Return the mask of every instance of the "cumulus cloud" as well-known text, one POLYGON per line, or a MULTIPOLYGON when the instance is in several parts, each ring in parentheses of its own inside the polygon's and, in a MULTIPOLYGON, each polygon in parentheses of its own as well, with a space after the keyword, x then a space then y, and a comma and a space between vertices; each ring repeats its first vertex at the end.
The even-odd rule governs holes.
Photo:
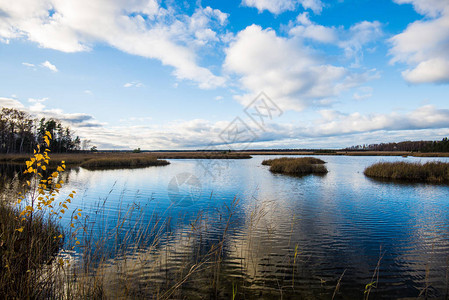
POLYGON ((58 72, 58 71, 57 67, 48 61, 44 61, 46 62, 41 63, 41 66, 50 70, 54 72, 58 72))
POLYGON ((52 118, 60 120, 73 127, 77 132, 79 128, 86 127, 100 127, 104 125, 97 120, 92 116, 87 114, 81 113, 66 113, 60 109, 47 109, 44 103, 49 98, 29 98, 28 102, 32 105, 26 106, 16 99, 0 97, 0 107, 4 107, 13 108, 19 109, 28 113, 32 116, 39 119, 42 118, 52 118))
POLYGON ((0 107, 15 108, 21 109, 25 106, 19 101, 15 99, 10 98, 0 97, 0 107))
POLYGON ((211 88, 224 85, 225 79, 215 75, 208 69, 199 65, 195 47, 216 41, 218 37, 217 32, 226 23, 227 15, 218 10, 209 7, 196 9, 192 16, 176 13, 175 8, 161 8, 156 0, 136 0, 129 2, 118 0, 107 0, 91 1, 87 0, 71 1, 49 0, 36 1, 32 0, 12 1, 0 0, 0 38, 4 41, 16 38, 24 38, 37 43, 42 47, 67 52, 89 51, 96 43, 105 43, 127 53, 159 60, 164 64, 174 68, 174 75, 181 79, 191 80, 198 83, 201 88, 211 88))
POLYGON ((412 83, 449 83, 449 2, 437 0, 395 0, 398 4, 411 3, 418 13, 424 15, 423 19, 412 23, 401 33, 394 36, 389 40, 392 46, 390 50, 392 57, 391 63, 401 62, 406 64, 409 67, 401 73, 404 79, 412 83))
POLYGON ((321 13, 322 9, 324 5, 320 0, 243 0, 241 5, 257 8, 260 13, 266 10, 274 14, 279 14, 286 11, 292 11, 296 9, 300 5, 305 9, 309 9, 318 14, 321 13))
MULTIPOLYGON (((395 112, 383 114, 379 113, 368 114, 354 113, 348 114, 333 110, 320 110, 320 117, 311 122, 279 123, 267 123, 263 130, 249 119, 244 119, 246 130, 250 131, 253 138, 250 147, 254 148, 277 147, 344 147, 352 145, 355 138, 360 144, 369 141, 379 142, 390 141, 398 141, 406 139, 434 139, 449 135, 449 109, 441 109, 431 105, 426 105, 405 113, 399 113, 395 112)), ((213 122, 208 120, 198 119, 183 121, 175 121, 157 125, 151 124, 151 117, 137 117, 120 120, 120 124, 109 125, 101 123, 91 115, 80 113, 67 113, 58 109, 43 109, 39 111, 34 111, 24 106, 17 100, 9 98, 0 98, 0 106, 19 108, 28 112, 36 118, 56 118, 71 126, 77 135, 90 140, 101 149, 133 149, 137 147, 144 149, 204 149, 211 145, 224 148, 229 148, 222 137, 224 132, 229 129, 230 121, 221 121, 213 122)), ((235 148, 246 146, 239 138, 231 145, 235 148)), ((32 99, 31 103, 45 103, 43 99, 32 99)))
POLYGON ((344 90, 357 86, 376 75, 376 72, 352 73, 343 67, 324 63, 310 48, 303 45, 302 40, 295 37, 280 37, 271 29, 263 30, 260 26, 252 25, 238 33, 235 39, 226 50, 225 69, 238 75, 242 87, 249 93, 236 98, 245 106, 262 90, 270 97, 284 110, 289 109, 299 111, 313 104, 320 104, 328 102, 329 98, 337 96, 344 90))
POLYGON ((340 135, 385 130, 391 131, 406 130, 416 130, 442 128, 449 128, 449 109, 438 109, 431 105, 426 105, 404 114, 394 112, 387 114, 371 114, 365 115, 358 113, 347 114, 332 110, 321 110, 321 119, 304 131, 311 136, 315 135, 324 136, 340 135))
MULTIPOLYGON (((426 138, 431 139, 449 134, 449 110, 437 108, 429 105, 420 107, 412 111, 405 113, 371 114, 365 115, 359 113, 347 114, 333 110, 321 110, 321 116, 312 123, 302 123, 294 124, 288 123, 269 123, 263 131, 249 120, 244 120, 254 139, 250 144, 250 148, 289 147, 346 147, 352 145, 355 138, 361 142, 369 141, 382 142, 386 140, 397 141, 413 138, 420 139, 426 138)), ((220 121, 216 122, 200 119, 167 123, 163 125, 141 125, 121 127, 106 127, 98 129, 86 129, 90 134, 91 139, 121 148, 130 149, 137 147, 144 149, 204 149, 211 145, 217 148, 227 148, 231 146, 237 149, 248 145, 238 139, 231 145, 225 143, 221 136, 229 127, 230 122, 220 121)))
POLYGON ((291 36, 305 40, 309 40, 326 44, 330 44, 343 49, 346 58, 354 59, 353 67, 359 66, 363 57, 364 49, 367 45, 371 44, 379 39, 383 35, 382 24, 377 21, 370 22, 364 21, 357 23, 346 29, 342 27, 324 26, 316 23, 310 20, 308 11, 303 13, 299 14, 295 21, 290 23, 289 35, 291 36))

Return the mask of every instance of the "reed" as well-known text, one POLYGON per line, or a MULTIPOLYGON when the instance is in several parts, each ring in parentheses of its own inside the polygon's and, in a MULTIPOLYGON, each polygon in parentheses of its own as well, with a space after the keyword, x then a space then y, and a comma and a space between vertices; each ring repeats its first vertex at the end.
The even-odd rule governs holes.
POLYGON ((443 183, 449 183, 449 163, 435 161, 422 164, 423 163, 399 162, 378 162, 368 167, 364 170, 364 174, 369 177, 382 179, 403 180, 420 182, 443 183))
POLYGON ((170 164, 168 161, 164 160, 157 159, 153 157, 116 157, 114 158, 105 158, 91 159, 84 162, 79 165, 82 167, 88 169, 105 169, 128 168, 139 168, 153 166, 164 166, 170 164))
POLYGON ((44 298, 49 292, 49 282, 38 280, 48 272, 43 270, 43 267, 53 262, 64 240, 54 238, 61 235, 62 229, 54 219, 46 218, 42 213, 36 213, 33 219, 21 220, 20 211, 1 200, 0 206, 0 294, 5 299, 27 299, 44 298), (24 232, 17 231, 22 227, 26 228, 24 232))
POLYGON ((298 176, 310 174, 326 174, 328 171, 324 164, 325 163, 323 160, 312 157, 304 157, 298 158, 285 157, 281 158, 265 160, 261 164, 270 166, 270 171, 274 173, 279 173, 293 175, 298 175, 298 176))

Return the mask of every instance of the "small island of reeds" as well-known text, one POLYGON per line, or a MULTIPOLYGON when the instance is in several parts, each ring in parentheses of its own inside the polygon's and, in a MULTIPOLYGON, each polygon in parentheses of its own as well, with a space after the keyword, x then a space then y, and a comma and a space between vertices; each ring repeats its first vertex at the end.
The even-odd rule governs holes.
POLYGON ((139 168, 153 166, 164 166, 170 164, 170 162, 152 157, 117 157, 113 158, 103 158, 91 159, 84 162, 79 165, 86 169, 106 169, 129 168, 139 168))
POLYGON ((418 162, 414 163, 410 162, 378 162, 366 168, 364 174, 369 177, 380 179, 399 180, 403 180, 419 182, 444 183, 449 183, 449 163, 435 161, 433 162, 428 162, 423 164, 418 162))
POLYGON ((264 160, 261 165, 266 165, 270 166, 270 171, 274 173, 279 173, 299 176, 311 174, 326 174, 328 171, 324 165, 326 161, 312 157, 304 157, 298 158, 286 157, 281 158, 264 160))

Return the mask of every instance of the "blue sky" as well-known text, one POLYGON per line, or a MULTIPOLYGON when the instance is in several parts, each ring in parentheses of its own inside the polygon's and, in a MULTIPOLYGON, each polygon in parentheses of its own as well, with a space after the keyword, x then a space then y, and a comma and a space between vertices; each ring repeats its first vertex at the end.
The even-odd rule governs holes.
POLYGON ((357 144, 409 140, 434 140, 449 136, 449 2, 441 0, 254 0, 228 1, 86 0, 71 1, 52 0, 0 0, 0 105, 20 108, 37 117, 57 117, 70 126, 84 139, 89 139, 101 149, 204 149, 209 147, 224 148, 337 148, 357 144))

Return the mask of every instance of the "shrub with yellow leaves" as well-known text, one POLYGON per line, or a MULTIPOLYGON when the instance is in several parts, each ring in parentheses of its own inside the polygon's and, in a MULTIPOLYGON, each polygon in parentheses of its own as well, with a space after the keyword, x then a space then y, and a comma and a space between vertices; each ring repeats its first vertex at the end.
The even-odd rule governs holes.
MULTIPOLYGON (((52 138, 51 133, 47 131, 43 137, 45 145, 43 152, 42 148, 39 144, 32 157, 26 161, 26 167, 25 174, 31 174, 31 179, 26 181, 30 192, 24 194, 20 194, 16 204, 22 209, 19 216, 25 225, 15 230, 22 232, 27 229, 26 226, 30 227, 33 221, 34 214, 38 211, 48 215, 62 219, 62 215, 68 212, 70 204, 76 192, 72 191, 65 200, 55 203, 56 199, 60 192, 64 181, 60 179, 60 174, 65 171, 66 167, 64 160, 57 166, 56 170, 50 173, 49 166, 50 159, 48 147, 52 138)), ((77 209, 72 215, 70 227, 75 229, 74 221, 78 220, 82 216, 81 209, 77 209)), ((53 238, 62 240, 65 237, 61 234, 53 238)), ((76 245, 80 244, 74 233, 73 237, 76 245)), ((59 260, 60 265, 64 264, 64 260, 59 260)))

